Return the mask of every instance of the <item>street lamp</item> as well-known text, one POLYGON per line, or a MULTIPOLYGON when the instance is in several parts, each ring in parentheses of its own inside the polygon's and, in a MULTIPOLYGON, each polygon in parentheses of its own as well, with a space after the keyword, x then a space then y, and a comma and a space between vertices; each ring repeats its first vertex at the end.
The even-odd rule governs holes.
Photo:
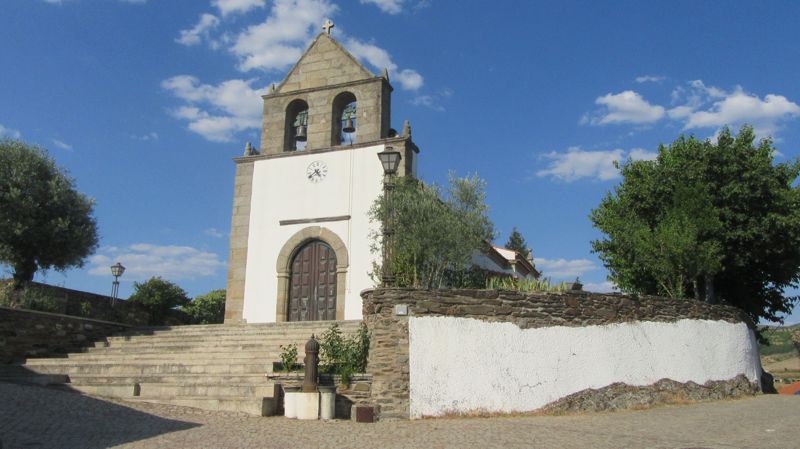
POLYGON ((112 306, 114 306, 116 302, 118 295, 119 282, 118 280, 120 276, 124 273, 125 267, 121 263, 117 262, 116 264, 110 267, 111 272, 115 279, 112 284, 112 306))
POLYGON ((394 177, 397 171, 400 161, 402 158, 400 152, 394 151, 393 147, 387 146, 382 152, 378 153, 384 172, 384 205, 386 209, 383 230, 382 254, 383 258, 382 265, 382 287, 392 287, 395 280, 392 265, 392 256, 394 225, 394 210, 392 201, 393 191, 395 186, 394 181, 394 177))

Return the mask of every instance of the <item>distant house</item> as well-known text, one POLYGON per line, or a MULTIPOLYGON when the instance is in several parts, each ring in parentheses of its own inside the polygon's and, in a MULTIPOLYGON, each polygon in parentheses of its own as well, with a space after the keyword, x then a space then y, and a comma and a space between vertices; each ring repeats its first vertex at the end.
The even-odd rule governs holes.
POLYGON ((483 251, 476 251, 471 260, 472 265, 486 270, 499 276, 510 276, 515 278, 530 279, 538 279, 541 274, 535 267, 532 258, 528 259, 519 252, 502 247, 496 246, 490 244, 487 250, 483 251))

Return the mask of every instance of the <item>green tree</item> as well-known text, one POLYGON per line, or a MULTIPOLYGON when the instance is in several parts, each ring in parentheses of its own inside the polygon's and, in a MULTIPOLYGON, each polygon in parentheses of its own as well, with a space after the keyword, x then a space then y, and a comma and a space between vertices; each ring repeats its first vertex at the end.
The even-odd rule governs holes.
POLYGON ((15 289, 19 289, 26 283, 31 281, 36 271, 42 269, 54 269, 62 271, 71 267, 82 266, 86 257, 94 252, 98 242, 96 221, 93 216, 94 200, 76 191, 74 180, 47 155, 46 151, 34 145, 29 145, 17 140, 3 139, 0 143, 0 262, 12 267, 15 289))
MULTIPOLYGON (((398 178, 392 201, 395 215, 395 231, 393 255, 393 266, 398 286, 428 288, 447 286, 447 279, 453 280, 452 271, 463 271, 475 251, 482 248, 493 236, 493 226, 487 215, 488 209, 485 203, 485 182, 476 176, 458 178, 450 174, 448 187, 444 190, 436 185, 428 185, 421 181, 410 177, 398 178)), ((383 223, 387 210, 383 196, 380 196, 370 211, 371 218, 378 223, 383 223)), ((381 235, 379 231, 373 237, 373 250, 379 248, 381 235)), ((375 274, 380 273, 380 267, 376 266, 375 274)))
POLYGON ((512 231, 505 245, 505 248, 510 249, 516 251, 524 257, 529 257, 530 251, 524 238, 515 226, 512 231))
POLYGON ((182 307, 182 310, 192 317, 194 323, 203 324, 214 324, 223 323, 224 318, 226 295, 226 290, 222 289, 216 289, 206 294, 197 297, 182 307))
POLYGON ((134 294, 130 296, 128 300, 133 303, 141 304, 150 314, 150 320, 149 324, 156 325, 163 324, 168 313, 172 309, 188 304, 190 300, 186 292, 174 283, 165 280, 160 277, 154 277, 142 283, 134 282, 134 294))
POLYGON ((625 292, 698 298, 713 303, 721 301, 741 308, 755 321, 762 319, 777 321, 780 315, 790 312, 798 297, 785 297, 785 288, 797 286, 800 279, 800 190, 795 184, 800 172, 800 161, 776 164, 772 161, 775 149, 768 138, 756 144, 752 128, 744 126, 735 137, 727 128, 722 130, 716 142, 680 137, 668 147, 661 145, 655 161, 629 161, 621 166, 623 182, 606 196, 591 214, 592 223, 606 236, 591 243, 610 273, 610 278, 625 292))

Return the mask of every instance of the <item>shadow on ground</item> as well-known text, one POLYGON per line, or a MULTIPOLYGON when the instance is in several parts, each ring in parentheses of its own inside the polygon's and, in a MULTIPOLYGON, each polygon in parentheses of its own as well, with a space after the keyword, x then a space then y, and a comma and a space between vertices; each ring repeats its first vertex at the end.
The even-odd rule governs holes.
POLYGON ((114 403, 71 392, 60 391, 48 388, 0 382, 0 448, 7 449, 26 448, 70 448, 95 449, 106 448, 200 426, 196 423, 166 419, 114 403))

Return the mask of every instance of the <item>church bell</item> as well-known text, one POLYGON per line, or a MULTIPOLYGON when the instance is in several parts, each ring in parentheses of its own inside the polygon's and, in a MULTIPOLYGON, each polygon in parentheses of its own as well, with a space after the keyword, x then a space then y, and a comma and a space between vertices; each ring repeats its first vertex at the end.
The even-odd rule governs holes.
POLYGON ((295 139, 302 142, 307 140, 306 127, 305 125, 300 125, 296 127, 296 130, 295 139))
POLYGON ((344 128, 343 126, 342 131, 345 133, 351 133, 355 132, 355 129, 354 125, 353 120, 351 117, 347 117, 345 121, 344 128))

